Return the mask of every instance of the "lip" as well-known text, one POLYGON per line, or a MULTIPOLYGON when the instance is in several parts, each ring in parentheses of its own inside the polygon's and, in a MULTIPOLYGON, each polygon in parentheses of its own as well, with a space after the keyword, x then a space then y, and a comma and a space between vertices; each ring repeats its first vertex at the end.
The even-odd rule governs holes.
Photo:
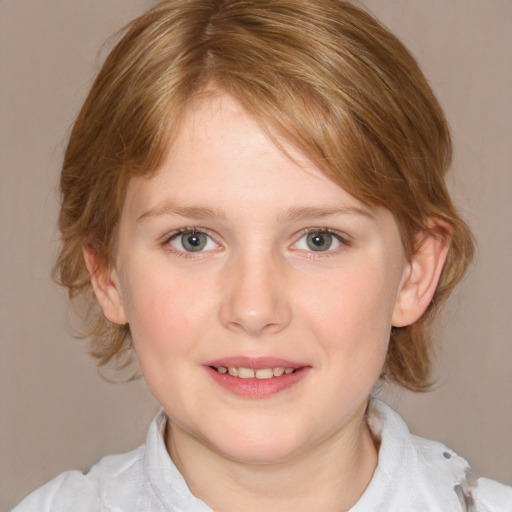
POLYGON ((217 367, 221 366, 228 367, 230 366, 235 367, 242 367, 254 369, 263 368, 273 368, 277 367, 292 368, 301 368, 309 366, 309 365, 302 363, 281 358, 269 357, 258 357, 236 356, 234 357, 229 357, 221 358, 211 361, 205 363, 204 366, 213 366, 217 367))
POLYGON ((309 372, 311 366, 286 359, 270 357, 259 357, 255 358, 240 356, 235 357, 227 357, 211 361, 204 364, 205 370, 215 383, 231 394, 248 399, 263 399, 275 396, 293 387, 303 380, 309 372), (229 367, 242 367, 254 369, 263 368, 274 368, 279 367, 296 369, 296 371, 290 374, 284 374, 281 376, 268 379, 243 379, 226 374, 222 374, 211 368, 220 366, 229 367))

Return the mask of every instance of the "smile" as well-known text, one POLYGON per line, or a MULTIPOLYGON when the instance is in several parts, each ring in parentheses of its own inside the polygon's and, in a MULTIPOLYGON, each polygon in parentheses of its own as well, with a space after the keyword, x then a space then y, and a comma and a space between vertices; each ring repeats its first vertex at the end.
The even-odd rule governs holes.
POLYGON ((242 379, 257 379, 261 380, 270 379, 274 377, 280 377, 283 375, 288 375, 295 372, 296 368, 275 367, 273 368, 251 368, 230 366, 228 367, 222 366, 214 367, 210 367, 221 374, 229 374, 230 376, 242 379))
POLYGON ((219 387, 233 395, 249 399, 265 399, 279 394, 296 386, 310 374, 312 367, 303 363, 275 357, 252 357, 237 356, 233 357, 227 357, 206 363, 204 367, 208 374, 219 387))

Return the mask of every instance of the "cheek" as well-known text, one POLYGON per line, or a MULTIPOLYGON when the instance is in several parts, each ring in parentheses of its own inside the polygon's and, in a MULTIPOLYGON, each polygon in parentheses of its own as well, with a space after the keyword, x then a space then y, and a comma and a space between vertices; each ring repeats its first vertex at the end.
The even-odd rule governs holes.
POLYGON ((157 264, 151 265, 152 261, 132 263, 125 273, 130 278, 123 280, 123 295, 135 349, 141 366, 146 366, 155 369, 174 364, 180 356, 190 354, 204 336, 204 331, 211 327, 212 308, 215 297, 207 285, 210 281, 203 276, 200 280, 178 270, 170 271, 168 265, 157 264))
POLYGON ((194 360, 190 353, 196 342, 197 338, 191 329, 190 306, 183 293, 177 293, 167 285, 168 281, 146 272, 143 276, 131 275, 130 283, 126 283, 127 311, 134 348, 138 363, 146 384, 159 403, 168 406, 168 402, 179 402, 180 396, 179 389, 183 387, 182 380, 189 368, 189 363, 194 360))
POLYGON ((130 276, 129 279, 124 279, 122 285, 123 298, 133 340, 138 354, 142 355, 142 349, 163 351, 168 342, 180 337, 180 332, 184 327, 187 318, 182 315, 186 309, 186 301, 183 295, 174 291, 181 288, 169 286, 169 276, 165 277, 158 272, 136 271, 142 269, 147 269, 146 265, 137 265, 132 271, 125 274, 130 276))
POLYGON ((330 363, 339 366, 338 370, 349 374, 356 373, 362 369, 378 378, 386 355, 391 327, 391 323, 396 294, 396 285, 394 277, 386 273, 384 267, 372 265, 351 268, 350 272, 341 272, 325 281, 316 282, 304 308, 310 329, 314 330, 330 363))
POLYGON ((369 330, 381 331, 391 327, 391 319, 396 297, 395 288, 384 275, 383 272, 373 272, 367 267, 361 272, 341 272, 335 277, 331 276, 323 281, 316 281, 308 293, 309 297, 306 306, 310 317, 327 328, 331 327, 342 333, 347 331, 362 332, 369 330))

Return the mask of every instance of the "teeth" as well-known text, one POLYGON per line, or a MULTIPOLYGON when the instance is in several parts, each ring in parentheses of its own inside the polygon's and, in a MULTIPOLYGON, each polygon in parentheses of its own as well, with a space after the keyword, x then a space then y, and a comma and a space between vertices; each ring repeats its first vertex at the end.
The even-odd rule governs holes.
POLYGON ((273 377, 273 370, 270 368, 266 368, 264 369, 260 369, 256 370, 256 378, 259 379, 268 379, 273 377))
POLYGON ((289 375, 295 371, 295 368, 286 368, 282 367, 254 369, 242 367, 223 367, 221 366, 216 368, 219 373, 224 374, 228 373, 229 375, 243 379, 253 379, 255 378, 260 380, 269 379, 273 377, 279 377, 285 374, 289 375))
POLYGON ((255 377, 255 373, 253 369, 246 368, 240 367, 238 370, 238 377, 244 379, 251 379, 255 377))

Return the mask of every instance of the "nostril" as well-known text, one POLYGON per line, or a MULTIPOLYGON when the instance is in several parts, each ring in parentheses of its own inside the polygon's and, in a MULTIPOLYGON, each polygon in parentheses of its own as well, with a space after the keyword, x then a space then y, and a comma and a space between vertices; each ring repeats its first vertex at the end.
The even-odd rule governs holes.
POLYGON ((289 324, 291 316, 287 297, 279 283, 277 278, 270 278, 275 273, 258 271, 256 267, 261 267, 261 261, 257 261, 255 267, 251 268, 246 265, 236 271, 230 273, 223 284, 223 301, 220 305, 219 316, 221 323, 227 328, 234 332, 243 332, 252 336, 277 333, 289 324))

